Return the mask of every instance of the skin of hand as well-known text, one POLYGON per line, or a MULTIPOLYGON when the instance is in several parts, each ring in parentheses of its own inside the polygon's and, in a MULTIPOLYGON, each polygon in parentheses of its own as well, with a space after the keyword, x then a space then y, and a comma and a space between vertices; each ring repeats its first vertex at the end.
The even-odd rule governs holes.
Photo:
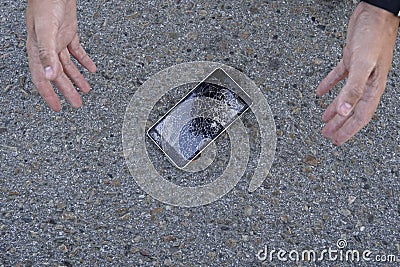
POLYGON ((53 88, 51 82, 55 85, 67 100, 74 108, 78 108, 83 104, 80 96, 73 86, 72 82, 79 88, 81 92, 86 93, 90 92, 90 85, 79 71, 77 67, 71 60, 71 55, 83 66, 91 72, 96 72, 96 66, 88 56, 83 48, 80 44, 77 33, 76 0, 28 0, 28 5, 26 13, 26 18, 28 35, 26 44, 28 56, 29 66, 33 82, 41 95, 52 110, 57 111, 61 109, 60 101, 53 88))
POLYGON ((327 138, 331 139, 335 145, 341 145, 353 136, 370 121, 378 105, 385 88, 388 74, 390 70, 393 54, 394 46, 399 25, 400 19, 390 12, 363 2, 357 5, 349 21, 346 43, 343 53, 343 58, 338 64, 326 77, 319 85, 316 92, 318 96, 322 96, 334 87, 340 81, 347 78, 346 84, 341 90, 339 94, 329 106, 323 114, 322 119, 326 124, 321 133, 327 138))

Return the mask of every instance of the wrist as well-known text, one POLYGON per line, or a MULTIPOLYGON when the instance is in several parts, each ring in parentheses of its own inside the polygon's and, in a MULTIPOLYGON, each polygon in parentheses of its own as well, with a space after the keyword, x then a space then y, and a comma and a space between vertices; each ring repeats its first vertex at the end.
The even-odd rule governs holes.
MULTIPOLYGON (((354 15, 359 16, 363 14, 369 23, 369 27, 376 27, 380 26, 384 32, 389 32, 395 36, 396 36, 399 28, 400 21, 400 17, 396 16, 391 12, 377 6, 367 3, 367 1, 361 0, 354 13, 354 15)), ((395 1, 400 1, 400 0, 392 0, 395 1)), ((383 34, 383 32, 380 33, 383 34)))

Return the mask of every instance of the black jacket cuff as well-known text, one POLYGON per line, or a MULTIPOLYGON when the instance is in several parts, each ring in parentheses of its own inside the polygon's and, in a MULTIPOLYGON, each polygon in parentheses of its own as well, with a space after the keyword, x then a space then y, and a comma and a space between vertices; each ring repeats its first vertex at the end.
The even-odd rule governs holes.
POLYGON ((370 4, 375 6, 386 10, 396 15, 396 16, 400 16, 399 11, 400 13, 400 0, 362 0, 362 1, 370 4))

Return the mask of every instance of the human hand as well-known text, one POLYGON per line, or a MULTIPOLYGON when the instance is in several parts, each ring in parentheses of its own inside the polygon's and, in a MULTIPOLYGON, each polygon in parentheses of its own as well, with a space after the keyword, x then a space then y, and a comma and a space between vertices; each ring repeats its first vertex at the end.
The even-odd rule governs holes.
POLYGON ((61 109, 60 101, 53 88, 51 82, 59 89, 69 103, 75 108, 79 108, 82 104, 81 97, 72 84, 72 82, 79 88, 81 92, 86 93, 90 92, 90 85, 79 71, 77 67, 71 60, 71 54, 82 65, 91 72, 96 72, 96 66, 86 53, 80 44, 77 33, 76 0, 29 0, 26 13, 27 29, 28 33, 27 42, 27 48, 30 72, 32 76, 32 80, 41 95, 52 110, 57 111, 61 109))
POLYGON ((379 103, 380 98, 384 91, 393 56, 393 50, 399 25, 399 18, 389 12, 382 9, 363 2, 361 2, 356 8, 351 17, 348 27, 347 38, 342 60, 338 64, 319 85, 316 92, 318 96, 322 96, 334 87, 341 80, 348 78, 346 84, 341 90, 339 94, 326 110, 321 118, 326 124, 321 133, 326 137, 330 138, 335 145, 341 145, 353 136, 369 122, 373 115, 379 103))

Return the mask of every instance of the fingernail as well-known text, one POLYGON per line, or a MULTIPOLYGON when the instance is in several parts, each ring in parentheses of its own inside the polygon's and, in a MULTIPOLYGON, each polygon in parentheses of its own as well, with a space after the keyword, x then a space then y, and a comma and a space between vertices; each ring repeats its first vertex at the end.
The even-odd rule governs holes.
POLYGON ((340 107, 339 112, 344 116, 348 116, 350 113, 352 109, 352 106, 348 103, 344 102, 346 103, 343 103, 340 107))
POLYGON ((48 66, 44 68, 45 74, 45 76, 47 80, 51 80, 54 75, 54 72, 52 67, 50 66, 48 66))

